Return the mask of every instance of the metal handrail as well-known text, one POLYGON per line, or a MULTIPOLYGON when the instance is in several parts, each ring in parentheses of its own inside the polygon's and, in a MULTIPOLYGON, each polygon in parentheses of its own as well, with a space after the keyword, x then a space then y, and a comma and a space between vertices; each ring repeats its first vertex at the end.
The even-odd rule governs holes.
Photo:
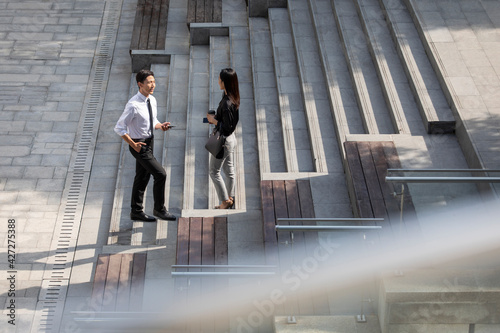
POLYGON ((273 269, 277 268, 278 267, 271 265, 171 265, 172 268, 202 268, 219 269, 232 268, 239 269, 252 268, 273 269))
POLYGON ((251 269, 255 270, 260 269, 266 269, 269 271, 199 271, 191 272, 186 271, 182 272, 171 272, 171 277, 199 277, 222 276, 242 277, 251 276, 266 276, 275 275, 277 267, 272 265, 170 265, 174 269, 187 269, 191 268, 196 269, 241 269, 251 269))
MULTIPOLYGON (((496 177, 482 176, 478 177, 470 176, 456 176, 452 177, 444 176, 386 176, 386 182, 424 183, 496 183, 500 182, 500 177, 496 177)), ((429 173, 491 173, 500 172, 500 170, 494 169, 388 169, 387 173, 429 173)))
POLYGON ((386 176, 386 182, 423 183, 435 183, 433 182, 440 183, 500 183, 500 177, 416 177, 390 176, 386 176))
POLYGON ((382 218, 277 218, 276 221, 279 222, 283 221, 286 222, 316 222, 320 221, 323 222, 381 222, 385 220, 382 218))
POLYGON ((383 228, 380 226, 297 226, 279 225, 275 226, 276 231, 281 231, 279 230, 286 231, 360 231, 379 230, 383 228))
POLYGON ((484 173, 493 172, 500 172, 500 170, 492 169, 387 169, 387 172, 417 172, 473 172, 471 173, 478 172, 486 172, 484 173))
POLYGON ((242 272, 171 272, 171 277, 205 277, 216 276, 237 277, 241 277, 262 276, 272 276, 276 274, 276 272, 268 272, 264 271, 256 272, 248 272, 244 271, 242 272))

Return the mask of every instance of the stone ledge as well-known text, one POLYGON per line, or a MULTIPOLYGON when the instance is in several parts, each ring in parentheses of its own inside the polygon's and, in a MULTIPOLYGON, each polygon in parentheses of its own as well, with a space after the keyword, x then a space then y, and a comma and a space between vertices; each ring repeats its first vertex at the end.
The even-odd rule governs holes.
POLYGON ((210 36, 229 36, 229 27, 224 25, 221 23, 189 23, 190 37, 190 41, 191 45, 209 45, 210 36))
POLYGON ((171 54, 166 52, 165 50, 130 50, 130 54, 132 62, 132 72, 135 73, 139 72, 142 69, 150 69, 151 64, 170 64, 171 54))

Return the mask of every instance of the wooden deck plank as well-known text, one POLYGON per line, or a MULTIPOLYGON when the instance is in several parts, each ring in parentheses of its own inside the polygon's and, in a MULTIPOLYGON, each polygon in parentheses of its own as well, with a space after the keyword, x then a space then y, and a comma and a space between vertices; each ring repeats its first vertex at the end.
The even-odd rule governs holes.
POLYGON ((147 257, 145 253, 135 253, 133 256, 133 262, 131 282, 130 300, 129 307, 130 311, 138 311, 142 310, 142 306, 144 290, 145 275, 146 265, 146 259, 147 257))
POLYGON ((98 257, 96 268, 94 276, 93 288, 91 297, 93 305, 96 311, 101 311, 102 306, 103 302, 106 279, 108 270, 109 260, 109 254, 100 254, 98 257))
POLYGON ((131 284, 132 271, 133 253, 121 254, 121 262, 119 276, 118 289, 116 301, 116 311, 121 312, 125 312, 129 311, 129 303, 131 284))

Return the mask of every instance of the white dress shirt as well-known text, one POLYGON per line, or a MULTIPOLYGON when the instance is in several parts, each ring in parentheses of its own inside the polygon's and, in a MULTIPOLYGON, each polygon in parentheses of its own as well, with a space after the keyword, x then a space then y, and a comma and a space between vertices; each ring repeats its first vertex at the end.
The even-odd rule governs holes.
MULTIPOLYGON (((136 139, 145 139, 151 137, 153 133, 151 133, 150 128, 149 112, 147 104, 147 98, 141 93, 139 92, 129 100, 121 116, 115 126, 114 131, 121 136, 128 133, 131 138, 136 139)), ((155 97, 149 94, 149 97, 152 109, 153 129, 159 122, 157 119, 157 103, 155 97)))

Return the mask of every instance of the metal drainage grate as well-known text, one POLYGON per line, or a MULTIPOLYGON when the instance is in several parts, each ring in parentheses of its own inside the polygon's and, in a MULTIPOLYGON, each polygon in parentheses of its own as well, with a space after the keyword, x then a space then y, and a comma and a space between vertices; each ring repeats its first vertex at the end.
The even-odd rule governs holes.
POLYGON ((60 330, 67 290, 76 248, 77 239, 83 212, 84 203, 90 177, 91 168, 104 100, 111 64, 111 58, 113 53, 121 12, 122 0, 110 0, 105 2, 105 8, 98 42, 85 99, 85 108, 80 119, 78 132, 75 140, 77 149, 71 156, 70 164, 54 234, 45 270, 34 319, 31 329, 31 333, 47 332, 56 333, 60 330))

